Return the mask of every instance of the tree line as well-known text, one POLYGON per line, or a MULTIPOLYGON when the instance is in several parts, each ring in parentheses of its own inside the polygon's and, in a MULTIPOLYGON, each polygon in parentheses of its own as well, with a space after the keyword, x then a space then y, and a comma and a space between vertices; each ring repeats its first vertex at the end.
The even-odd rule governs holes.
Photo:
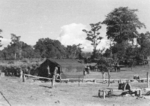
POLYGON ((42 38, 38 40, 34 46, 29 45, 22 41, 20 41, 20 36, 14 35, 16 34, 11 34, 11 43, 6 47, 2 50, 0 52, 0 57, 1 59, 10 60, 16 60, 26 58, 55 58, 59 59, 64 58, 79 58, 81 53, 81 49, 80 45, 68 45, 66 48, 64 45, 63 46, 59 40, 55 40, 48 38, 42 38))
POLYGON ((150 34, 148 31, 145 33, 139 33, 139 31, 138 30, 142 28, 146 28, 145 24, 141 22, 140 21, 136 13, 139 10, 135 9, 130 9, 127 7, 118 7, 120 8, 116 8, 106 15, 105 19, 103 21, 95 23, 91 23, 90 26, 91 30, 83 29, 87 36, 86 39, 90 41, 92 46, 93 46, 93 52, 91 53, 85 53, 83 52, 81 47, 82 43, 77 45, 69 45, 66 47, 62 45, 60 41, 51 39, 49 38, 42 38, 38 40, 34 46, 29 45, 20 40, 20 36, 14 35, 16 34, 11 34, 11 43, 6 47, 2 50, 0 52, 0 58, 3 59, 12 59, 33 58, 77 58, 82 59, 86 57, 87 57, 91 60, 94 60, 99 59, 103 57, 111 58, 118 63, 125 63, 140 64, 141 61, 144 62, 143 60, 147 59, 148 56, 150 56, 150 34), (105 48, 101 50, 97 46, 100 45, 103 38, 104 37, 100 36, 100 31, 103 25, 106 25, 106 35, 108 39, 110 42, 110 47, 107 49, 105 48))

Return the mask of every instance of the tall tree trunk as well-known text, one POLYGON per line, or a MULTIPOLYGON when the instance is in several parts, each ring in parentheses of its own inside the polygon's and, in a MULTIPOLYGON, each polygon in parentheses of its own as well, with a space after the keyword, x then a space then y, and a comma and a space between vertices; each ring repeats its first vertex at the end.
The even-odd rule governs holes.
POLYGON ((102 72, 102 78, 104 82, 105 80, 105 72, 102 72))
POLYGON ((19 53, 19 57, 21 60, 22 56, 22 50, 20 48, 19 53))
POLYGON ((16 59, 16 51, 14 55, 15 61, 16 59))
POLYGON ((102 78, 104 82, 105 79, 105 72, 102 72, 102 78))
POLYGON ((108 69, 108 88, 110 85, 110 69, 108 69))

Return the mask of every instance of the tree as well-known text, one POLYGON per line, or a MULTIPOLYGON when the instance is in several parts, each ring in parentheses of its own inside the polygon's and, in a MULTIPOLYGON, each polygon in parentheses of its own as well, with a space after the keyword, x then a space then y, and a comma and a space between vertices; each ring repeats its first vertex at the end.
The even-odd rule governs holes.
MULTIPOLYGON (((1 41, 0 39, 0 48, 2 46, 1 41)), ((0 30, 0 34, 2 32, 1 28, 0 30)), ((0 38, 3 38, 1 35, 0 38)))
POLYGON ((118 44, 118 43, 114 45, 111 47, 111 51, 113 55, 112 57, 114 57, 115 54, 120 61, 126 54, 126 51, 129 46, 128 43, 124 42, 120 44, 118 44))
POLYGON ((75 58, 73 59, 78 58, 82 58, 82 53, 81 55, 82 51, 82 50, 81 46, 80 48, 81 44, 75 45, 76 44, 72 45, 68 45, 66 48, 66 52, 67 58, 75 58))
POLYGON ((42 58, 64 58, 65 56, 65 47, 62 45, 61 44, 58 40, 54 40, 47 38, 42 38, 38 40, 34 46, 36 52, 40 52, 39 53, 42 58))
MULTIPOLYGON (((20 58, 19 57, 19 55, 16 51, 16 45, 12 44, 10 45, 9 45, 2 50, 0 54, 0 56, 2 59, 9 60, 7 59, 11 60, 14 59, 14 55, 16 52, 16 59, 20 58)), ((21 41, 22 46, 21 51, 22 49, 22 54, 21 52, 22 56, 21 54, 22 58, 32 58, 37 57, 38 52, 35 52, 32 46, 29 45, 21 41)))
POLYGON ((82 53, 82 49, 83 49, 85 48, 80 46, 83 45, 79 43, 77 46, 77 51, 78 55, 77 53, 79 59, 83 59, 82 53))
POLYGON ((88 31, 84 29, 83 32, 85 32, 87 35, 86 39, 92 42, 91 44, 93 47, 93 53, 92 58, 95 58, 96 56, 97 49, 96 51, 98 44, 99 46, 100 41, 101 43, 102 37, 98 35, 100 35, 99 29, 100 31, 101 27, 101 22, 97 22, 99 23, 92 24, 94 23, 90 24, 91 30, 88 31))
MULTIPOLYGON (((14 45, 9 45, 3 49, 2 52, 2 58, 3 56, 5 60, 11 59, 12 60, 15 58, 14 55, 16 52, 16 49, 14 45)), ((16 56, 17 55, 15 55, 15 56, 16 56)))
MULTIPOLYGON (((137 29, 143 28, 144 27, 145 29, 145 25, 141 22, 139 20, 136 14, 136 12, 139 10, 135 9, 130 9, 127 7, 118 7, 120 8, 116 8, 106 16, 106 18, 102 23, 106 25, 107 25, 107 32, 106 36, 112 41, 114 45, 112 46, 111 47, 111 52, 116 55, 117 58, 118 56, 118 60, 125 58, 130 56, 126 56, 127 50, 129 48, 132 46, 133 46, 134 40, 134 38, 138 38, 139 36, 137 29)), ((128 59, 130 60, 129 57, 128 59)), ((131 57, 133 57, 132 55, 131 57)))
POLYGON ((132 41, 133 43, 133 38, 137 38, 138 34, 137 29, 139 29, 143 27, 145 27, 145 25, 139 21, 139 20, 136 14, 134 13, 138 11, 137 9, 130 9, 127 7, 118 7, 120 8, 116 8, 105 17, 107 18, 103 21, 104 22, 102 23, 107 25, 107 35, 108 39, 112 39, 114 41, 118 43, 121 43, 125 41, 132 41))
POLYGON ((15 34, 11 34, 11 43, 9 44, 14 45, 15 50, 14 57, 15 61, 17 58, 17 53, 21 59, 21 54, 22 52, 20 40, 21 36, 16 36, 15 34))
MULTIPOLYGON (((109 78, 108 82, 108 86, 110 86, 110 76, 111 78, 110 73, 111 68, 112 70, 113 60, 110 58, 101 57, 97 63, 98 67, 100 70, 102 74, 104 76, 105 72, 109 73, 108 74, 108 80, 109 78)), ((104 78, 104 77, 103 77, 103 78, 104 78)))
POLYGON ((141 54, 143 54, 145 56, 149 56, 150 54, 150 32, 146 32, 145 34, 143 33, 141 33, 137 40, 137 41, 140 46, 140 50, 141 54))
POLYGON ((22 58, 38 58, 39 56, 38 57, 38 52, 35 52, 33 47, 32 46, 27 44, 23 42, 21 42, 22 46, 22 58))

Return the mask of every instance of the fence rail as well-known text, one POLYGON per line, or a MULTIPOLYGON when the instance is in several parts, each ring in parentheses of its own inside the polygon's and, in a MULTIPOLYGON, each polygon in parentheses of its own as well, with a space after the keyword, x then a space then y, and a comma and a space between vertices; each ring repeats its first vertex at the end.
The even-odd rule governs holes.
POLYGON ((28 74, 23 74, 26 76, 35 78, 42 79, 52 80, 52 78, 43 77, 39 76, 36 76, 28 74))
MULTIPOLYGON (((106 81, 106 82, 110 80, 108 79, 101 79, 89 78, 83 79, 85 78, 68 78, 64 79, 58 79, 57 81, 63 82, 64 81, 68 82, 71 81, 75 81, 88 82, 93 82, 106 81)), ((135 80, 138 81, 142 82, 144 79, 144 82, 147 81, 147 78, 141 78, 139 79, 110 79, 111 82, 120 81, 131 81, 131 82, 135 80)), ((54 79, 52 78, 43 77, 39 76, 36 76, 28 74, 24 74, 25 77, 31 77, 37 79, 46 79, 51 81, 54 79)))

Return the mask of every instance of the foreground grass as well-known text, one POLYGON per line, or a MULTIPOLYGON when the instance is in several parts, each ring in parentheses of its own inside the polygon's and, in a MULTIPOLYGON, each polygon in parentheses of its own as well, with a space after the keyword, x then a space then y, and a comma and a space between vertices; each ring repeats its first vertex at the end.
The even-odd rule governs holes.
MULTIPOLYGON (((0 80, 0 90, 4 95, 10 103, 13 106, 149 106, 150 104, 149 99, 146 99, 129 96, 127 97, 119 96, 121 95, 117 92, 113 94, 115 94, 115 96, 106 97, 106 99, 105 100, 101 98, 98 97, 98 90, 102 88, 107 86, 107 84, 100 83, 96 84, 92 83, 81 83, 80 86, 77 82, 71 83, 73 82, 65 83, 56 83, 55 87, 51 89, 51 83, 49 82, 46 83, 38 81, 33 82, 33 81, 29 79, 25 82, 23 83, 20 78, 12 77, 1 77, 0 80)), ((7 106, 8 104, 0 95, 0 106, 2 101, 2 106, 5 104, 4 106, 7 106)), ((140 83, 133 83, 136 85, 145 86, 145 82, 144 84, 140 83)), ((114 83, 110 86, 117 86, 117 83, 114 83)))

